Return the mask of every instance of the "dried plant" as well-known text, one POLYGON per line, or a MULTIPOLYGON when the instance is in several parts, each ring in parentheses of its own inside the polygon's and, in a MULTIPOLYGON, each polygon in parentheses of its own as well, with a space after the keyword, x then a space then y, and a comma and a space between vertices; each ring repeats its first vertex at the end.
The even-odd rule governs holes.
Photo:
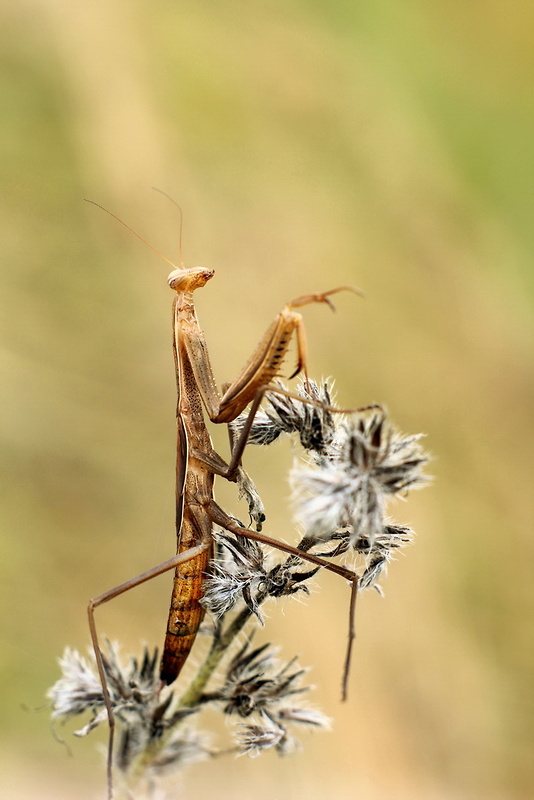
MULTIPOLYGON (((297 730, 328 728, 328 719, 303 700, 310 687, 302 683, 307 671, 298 667, 295 659, 281 663, 271 645, 252 647, 250 631, 243 641, 244 629, 252 620, 263 626, 261 607, 268 599, 309 592, 308 583, 320 568, 311 568, 294 554, 277 561, 267 558, 261 545, 244 537, 220 530, 215 532, 216 558, 205 581, 203 603, 212 620, 209 651, 181 695, 161 684, 158 671, 158 652, 145 650, 140 661, 133 658, 122 664, 117 647, 108 642, 103 664, 119 736, 114 765, 124 777, 122 788, 126 793, 135 787, 136 796, 161 797, 160 776, 193 761, 211 758, 224 752, 254 755, 272 747, 282 756, 298 747, 297 730), (223 751, 211 747, 209 736, 199 730, 199 714, 207 707, 215 708, 234 721, 232 747, 223 751), (221 663, 232 644, 238 649, 225 668, 221 663)), ((423 468, 428 459, 422 448, 419 435, 405 436, 392 427, 383 408, 373 407, 352 416, 334 413, 331 386, 326 382, 320 387, 312 381, 300 383, 298 393, 305 403, 287 394, 268 393, 265 408, 257 414, 249 435, 249 443, 267 446, 284 434, 296 434, 302 449, 301 457, 290 473, 296 521, 303 533, 297 549, 327 559, 351 556, 359 571, 359 591, 373 587, 379 591, 378 580, 397 551, 412 539, 412 531, 404 525, 393 524, 386 516, 388 501, 424 484, 423 468)), ((64 719, 88 712, 91 718, 76 734, 83 737, 107 719, 102 687, 93 663, 68 648, 60 662, 62 676, 49 691, 54 717, 64 719)), ((245 422, 245 414, 231 424, 237 436, 245 422)))

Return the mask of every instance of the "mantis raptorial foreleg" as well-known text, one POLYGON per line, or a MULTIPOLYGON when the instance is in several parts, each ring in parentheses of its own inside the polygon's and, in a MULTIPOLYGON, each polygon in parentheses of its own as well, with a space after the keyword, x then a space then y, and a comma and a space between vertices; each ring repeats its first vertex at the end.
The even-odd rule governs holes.
MULTIPOLYGON (((318 293, 302 296, 288 303, 276 317, 256 349, 233 383, 228 385, 221 399, 218 394, 204 337, 200 329, 192 334, 189 327, 180 326, 180 318, 175 319, 175 329, 181 328, 181 338, 186 355, 189 361, 202 400, 211 421, 216 423, 231 422, 255 399, 259 389, 271 384, 278 375, 294 332, 296 334, 298 357, 297 366, 290 378, 296 377, 303 370, 307 376, 307 349, 305 333, 302 316, 293 309, 312 303, 325 303, 331 307, 330 295, 343 291, 352 291, 360 295, 359 290, 349 286, 341 286, 323 293, 318 293)), ((179 292, 181 284, 185 284, 184 270, 177 270, 168 277, 169 286, 179 292)), ((181 304, 177 303, 176 309, 179 314, 181 304)))
MULTIPOLYGON (((191 449, 191 456, 214 474, 236 482, 239 488, 239 496, 247 499, 249 513, 251 520, 255 526, 256 530, 260 531, 265 518, 265 512, 263 504, 254 483, 248 474, 234 457, 232 457, 232 464, 228 464, 215 450, 205 453, 196 449, 191 449)), ((244 448, 241 447, 240 458, 244 448)), ((233 438, 230 436, 231 444, 233 438)))
POLYGON ((237 439, 230 431, 230 437, 232 449, 231 459, 225 471, 218 474, 231 480, 235 472, 240 466, 240 462, 246 446, 255 418, 265 394, 269 393, 281 395, 304 404, 311 405, 335 413, 348 415, 360 413, 370 410, 377 409, 382 410, 382 406, 378 404, 370 404, 360 407, 346 409, 328 405, 311 397, 304 397, 275 385, 265 385, 258 389, 237 439))

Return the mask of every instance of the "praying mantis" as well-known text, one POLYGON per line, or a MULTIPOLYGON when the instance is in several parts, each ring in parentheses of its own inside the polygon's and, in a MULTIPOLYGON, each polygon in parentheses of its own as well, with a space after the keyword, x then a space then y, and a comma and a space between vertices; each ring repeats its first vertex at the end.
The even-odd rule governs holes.
POLYGON ((177 267, 119 218, 103 208, 172 266, 167 282, 175 294, 172 319, 173 349, 177 388, 176 526, 177 554, 166 561, 92 599, 88 606, 89 626, 109 724, 107 772, 108 798, 112 797, 112 765, 115 722, 95 620, 95 609, 125 592, 171 569, 176 569, 160 671, 162 686, 173 683, 188 657, 204 615, 202 604, 203 583, 213 556, 213 526, 218 525, 231 532, 273 547, 339 574, 351 584, 349 639, 343 679, 344 695, 348 678, 352 642, 355 636, 353 620, 359 577, 352 571, 260 533, 264 517, 263 508, 252 482, 241 466, 241 460, 255 415, 266 392, 276 392, 315 404, 273 385, 293 338, 297 344, 298 362, 291 378, 303 371, 307 382, 307 350, 303 318, 297 309, 312 303, 331 304, 330 296, 341 291, 360 292, 352 287, 340 286, 325 292, 301 296, 288 303, 275 318, 255 350, 234 381, 223 386, 222 397, 217 390, 205 338, 196 314, 193 296, 195 291, 205 286, 214 276, 214 269, 177 267), (238 483, 248 500, 251 518, 256 524, 256 531, 243 527, 217 504, 213 496, 214 479, 216 475, 238 483), (213 449, 204 414, 214 423, 231 423, 250 405, 248 417, 236 442, 230 432, 231 454, 228 463, 213 449))

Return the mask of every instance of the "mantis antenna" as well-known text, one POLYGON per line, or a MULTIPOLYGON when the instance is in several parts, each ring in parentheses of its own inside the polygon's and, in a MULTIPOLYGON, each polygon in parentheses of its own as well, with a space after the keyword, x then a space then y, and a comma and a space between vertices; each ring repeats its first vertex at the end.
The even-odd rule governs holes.
POLYGON ((183 211, 180 205, 176 202, 172 196, 157 187, 152 187, 153 190, 159 193, 165 197, 179 209, 180 215, 179 240, 179 248, 180 266, 184 268, 182 253, 182 243, 183 221, 183 211))
MULTIPOLYGON (((116 220, 160 257, 174 269, 179 269, 176 265, 159 250, 155 247, 115 214, 97 202, 84 198, 85 202, 92 204, 104 211, 116 220)), ((183 268, 183 264, 181 258, 181 251, 180 253, 181 268, 183 268)))

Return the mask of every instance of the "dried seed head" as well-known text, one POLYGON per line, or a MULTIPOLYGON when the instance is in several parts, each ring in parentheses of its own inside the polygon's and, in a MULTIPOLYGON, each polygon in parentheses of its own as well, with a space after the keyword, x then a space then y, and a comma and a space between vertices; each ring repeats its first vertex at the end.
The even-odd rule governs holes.
POLYGON ((81 714, 88 710, 97 713, 104 705, 102 689, 99 678, 87 659, 75 650, 66 647, 63 656, 58 660, 63 676, 47 691, 47 696, 52 704, 52 718, 69 717, 81 714))
POLYGON ((311 688, 300 683, 307 671, 296 667, 296 658, 282 665, 269 644, 250 650, 248 641, 234 658, 228 668, 224 683, 211 697, 221 704, 226 714, 243 718, 255 719, 245 726, 240 724, 236 737, 239 751, 251 755, 257 755, 261 750, 275 747, 279 754, 286 754, 297 747, 298 743, 289 730, 292 725, 310 729, 329 728, 329 721, 321 712, 303 705, 300 700, 295 701, 311 688))
POLYGON ((292 473, 293 495, 298 519, 305 528, 307 536, 317 541, 329 541, 342 527, 351 530, 351 543, 355 548, 361 538, 371 543, 385 530, 384 514, 386 499, 423 483, 422 469, 428 458, 419 444, 420 436, 404 436, 387 423, 384 411, 357 419, 345 421, 339 426, 336 443, 337 455, 329 461, 319 465, 315 464, 295 468, 292 473))
POLYGON ((265 580, 266 573, 263 567, 264 556, 260 546, 255 542, 242 536, 227 535, 220 532, 216 534, 216 541, 221 547, 221 551, 230 556, 223 561, 214 561, 211 566, 209 575, 204 582, 204 594, 201 602, 203 606, 214 614, 217 618, 221 618, 234 607, 240 599, 244 599, 251 610, 258 618, 261 624, 263 623, 252 589, 260 581, 265 580))
POLYGON ((298 685, 305 672, 301 669, 291 670, 295 663, 295 658, 282 666, 270 645, 265 645, 250 651, 248 641, 232 660, 226 672, 225 681, 217 693, 217 699, 224 702, 224 713, 248 716, 254 712, 268 711, 272 714, 274 708, 295 695, 305 693, 309 688, 298 685))
MULTIPOLYGON (((145 647, 142 659, 131 658, 126 666, 120 662, 117 646, 108 642, 104 662, 107 685, 114 714, 119 725, 119 739, 115 754, 116 766, 125 773, 141 754, 150 751, 154 742, 159 741, 165 731, 169 731, 180 721, 194 713, 191 709, 171 710, 172 692, 160 693, 159 662, 158 651, 149 652, 145 647)), ((102 723, 107 723, 108 718, 104 703, 102 688, 96 671, 96 667, 74 650, 67 649, 60 661, 63 675, 47 693, 53 704, 52 718, 67 718, 89 711, 91 715, 90 721, 77 732, 77 736, 85 736, 102 723)), ((196 732, 182 726, 167 737, 147 765, 148 770, 160 770, 168 766, 208 757, 209 753, 204 742, 196 732)))
MULTIPOLYGON (((270 392, 266 394, 267 409, 257 412, 249 434, 248 444, 269 445, 284 433, 288 434, 297 433, 304 449, 326 456, 335 436, 335 424, 331 410, 332 402, 330 384, 326 381, 320 389, 315 381, 310 380, 308 384, 303 381, 297 386, 297 394, 304 399, 313 400, 317 405, 298 401, 286 395, 270 392)), ((248 415, 242 413, 231 425, 237 436, 241 431, 248 415)), ((283 383, 278 381, 279 389, 287 391, 283 383)))
POLYGON ((267 724, 239 725, 239 732, 236 738, 240 754, 245 754, 254 757, 258 756, 262 750, 280 746, 286 734, 286 730, 270 722, 265 723, 267 724))

